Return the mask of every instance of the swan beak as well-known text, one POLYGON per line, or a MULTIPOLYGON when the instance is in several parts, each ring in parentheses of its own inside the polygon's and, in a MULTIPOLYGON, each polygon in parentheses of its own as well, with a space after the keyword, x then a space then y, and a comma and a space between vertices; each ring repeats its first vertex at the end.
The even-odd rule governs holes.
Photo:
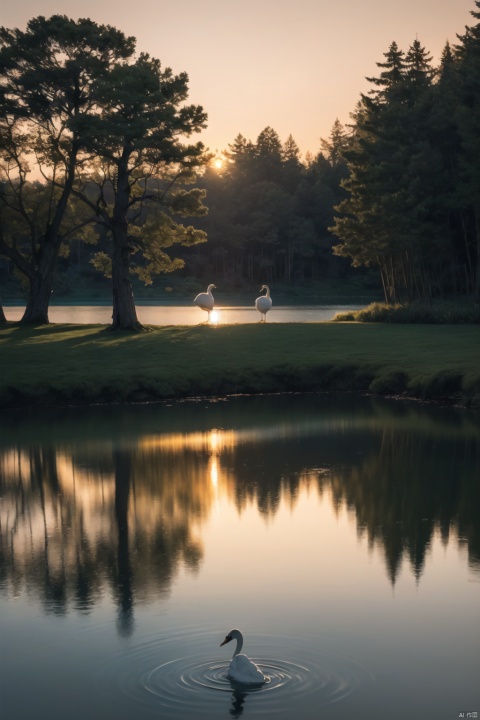
POLYGON ((220 645, 220 647, 231 641, 232 638, 228 636, 226 636, 224 640, 220 645))

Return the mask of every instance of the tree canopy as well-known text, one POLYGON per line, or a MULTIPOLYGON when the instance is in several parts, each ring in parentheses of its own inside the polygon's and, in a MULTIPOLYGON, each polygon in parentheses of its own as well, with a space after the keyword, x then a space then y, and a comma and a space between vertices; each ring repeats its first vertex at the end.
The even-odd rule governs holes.
POLYGON ((404 50, 393 40, 379 61, 368 92, 362 94, 346 126, 336 119, 327 138, 319 138, 320 150, 302 157, 293 133, 282 139, 270 124, 252 141, 239 132, 214 164, 202 144, 189 139, 205 127, 207 117, 202 107, 187 104, 188 75, 176 73, 145 53, 136 53, 135 40, 112 27, 58 15, 31 19, 25 31, 0 29, 0 253, 4 258, 0 273, 21 276, 29 294, 24 321, 46 322, 56 269, 88 275, 99 271, 111 279, 113 294, 113 328, 138 328, 132 283, 165 283, 164 274, 174 272, 197 286, 214 279, 232 291, 259 282, 298 285, 333 278, 347 279, 375 267, 387 302, 426 300, 445 295, 467 295, 480 301, 480 0, 475 0, 474 22, 452 44, 447 43, 437 66, 418 37, 404 50))
POLYGON ((201 191, 174 187, 195 181, 195 171, 204 164, 203 144, 186 145, 180 141, 205 127, 206 115, 201 107, 184 105, 188 94, 188 75, 161 69, 160 61, 143 54, 135 58, 135 40, 109 26, 100 26, 90 20, 74 21, 59 15, 49 18, 39 17, 28 22, 27 31, 0 29, 0 124, 2 189, 0 251, 11 260, 30 286, 24 322, 48 322, 48 308, 58 257, 69 235, 89 223, 102 224, 112 237, 111 268, 114 303, 114 327, 138 327, 129 276, 132 237, 129 228, 143 223, 145 203, 162 204, 165 212, 157 218, 158 234, 152 233, 152 214, 144 238, 145 254, 152 270, 162 261, 164 270, 180 266, 159 249, 177 243, 192 244, 205 239, 200 231, 179 225, 170 215, 203 214, 201 191), (77 226, 72 227, 71 218, 79 216, 78 202, 73 213, 72 196, 86 204, 77 226), (29 182, 33 163, 38 169, 42 183, 29 182))

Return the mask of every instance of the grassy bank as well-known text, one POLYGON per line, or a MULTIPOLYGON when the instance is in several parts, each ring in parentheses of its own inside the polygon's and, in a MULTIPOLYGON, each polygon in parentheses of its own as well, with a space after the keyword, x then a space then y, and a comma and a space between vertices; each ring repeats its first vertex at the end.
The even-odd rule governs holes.
POLYGON ((475 305, 473 297, 465 297, 460 299, 452 300, 437 299, 434 303, 429 304, 418 302, 404 304, 386 305, 385 303, 375 302, 364 308, 356 311, 351 311, 337 314, 334 322, 369 322, 412 324, 480 324, 480 306, 475 305))
POLYGON ((477 326, 407 325, 331 323, 307 324, 268 324, 262 325, 162 327, 143 334, 116 334, 101 326, 54 325, 35 328, 23 328, 12 324, 0 330, 0 405, 4 407, 28 404, 44 405, 145 400, 189 396, 312 390, 351 390, 389 395, 401 395, 428 400, 457 402, 480 407, 480 332, 477 326))

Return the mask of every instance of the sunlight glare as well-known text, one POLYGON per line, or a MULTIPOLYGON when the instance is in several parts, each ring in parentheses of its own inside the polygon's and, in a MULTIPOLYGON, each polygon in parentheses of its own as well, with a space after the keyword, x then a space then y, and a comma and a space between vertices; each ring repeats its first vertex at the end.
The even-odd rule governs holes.
POLYGON ((220 317, 220 313, 219 311, 214 309, 214 310, 211 311, 210 316, 210 323, 213 324, 218 324, 220 317))
POLYGON ((214 162, 214 167, 218 170, 220 170, 223 166, 223 161, 219 158, 217 158, 214 162))

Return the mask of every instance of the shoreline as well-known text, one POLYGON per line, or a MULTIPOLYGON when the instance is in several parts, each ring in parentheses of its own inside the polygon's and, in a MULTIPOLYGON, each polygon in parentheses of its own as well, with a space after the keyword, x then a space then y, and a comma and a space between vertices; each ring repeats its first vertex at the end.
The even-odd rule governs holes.
POLYGON ((325 322, 300 324, 197 326, 155 326, 148 334, 112 333, 105 326, 51 325, 26 329, 12 322, 0 329, 0 407, 7 409, 31 407, 55 407, 157 402, 167 400, 287 393, 347 392, 475 409, 480 408, 480 335, 476 326, 415 326, 325 322))

